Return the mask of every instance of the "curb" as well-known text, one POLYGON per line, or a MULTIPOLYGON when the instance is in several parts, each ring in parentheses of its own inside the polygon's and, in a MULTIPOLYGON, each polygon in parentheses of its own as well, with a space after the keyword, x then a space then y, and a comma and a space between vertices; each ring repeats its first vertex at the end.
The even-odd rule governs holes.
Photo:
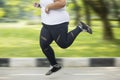
MULTIPOLYGON (((63 66, 64 67, 120 67, 120 58, 57 58, 57 62, 63 66)), ((47 59, 45 58, 0 58, 0 67, 49 67, 50 65, 47 59)))

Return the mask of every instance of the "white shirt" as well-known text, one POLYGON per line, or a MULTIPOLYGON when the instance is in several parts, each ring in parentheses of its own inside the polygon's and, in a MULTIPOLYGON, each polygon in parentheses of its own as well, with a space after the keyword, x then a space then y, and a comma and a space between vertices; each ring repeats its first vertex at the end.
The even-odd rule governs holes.
POLYGON ((48 4, 53 3, 54 3, 54 0, 40 0, 41 10, 41 22, 48 25, 53 25, 60 24, 65 22, 69 22, 70 18, 69 20, 69 15, 66 11, 66 7, 65 7, 58 9, 54 10, 50 10, 49 14, 48 15, 45 11, 45 8, 48 4))

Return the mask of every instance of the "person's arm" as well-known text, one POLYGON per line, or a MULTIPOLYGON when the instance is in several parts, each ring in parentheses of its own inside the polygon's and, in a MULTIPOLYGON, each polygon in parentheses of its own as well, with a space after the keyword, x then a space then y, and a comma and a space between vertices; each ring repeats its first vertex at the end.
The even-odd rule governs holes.
POLYGON ((54 3, 48 4, 46 7, 45 12, 48 13, 49 13, 50 9, 51 10, 59 9, 65 6, 66 4, 66 0, 54 0, 54 3))

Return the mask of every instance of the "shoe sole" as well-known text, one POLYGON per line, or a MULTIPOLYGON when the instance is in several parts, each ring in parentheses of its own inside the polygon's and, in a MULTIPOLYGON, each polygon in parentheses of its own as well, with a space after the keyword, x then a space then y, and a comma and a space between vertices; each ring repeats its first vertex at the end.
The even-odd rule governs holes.
POLYGON ((54 72, 51 71, 50 73, 44 75, 48 75, 47 76, 52 74, 60 70, 61 70, 62 67, 59 68, 59 69, 54 72))

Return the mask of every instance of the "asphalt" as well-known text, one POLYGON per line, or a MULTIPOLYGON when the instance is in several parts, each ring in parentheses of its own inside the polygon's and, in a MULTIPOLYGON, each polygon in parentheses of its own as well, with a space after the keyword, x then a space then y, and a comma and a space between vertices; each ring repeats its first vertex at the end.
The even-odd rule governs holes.
POLYGON ((1 68, 0 69, 0 80, 120 80, 120 67, 78 67, 68 68, 66 67, 61 69, 60 71, 53 74, 49 76, 45 76, 44 74, 50 69, 48 68, 41 68, 41 67, 39 68, 35 67, 31 68, 33 67, 29 68, 25 67, 7 68, 3 67, 1 68))

